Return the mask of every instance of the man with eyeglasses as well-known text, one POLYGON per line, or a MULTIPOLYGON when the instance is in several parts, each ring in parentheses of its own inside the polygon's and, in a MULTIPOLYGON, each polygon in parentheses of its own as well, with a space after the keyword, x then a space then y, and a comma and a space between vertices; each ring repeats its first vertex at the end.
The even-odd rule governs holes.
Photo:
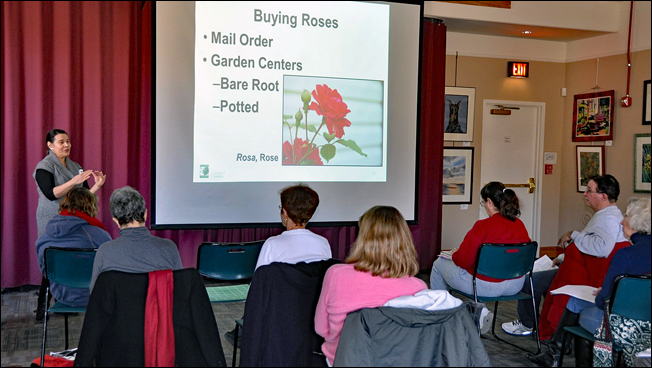
MULTIPOLYGON (((623 235, 621 222, 624 217, 616 204, 620 191, 618 181, 611 175, 594 176, 589 182, 584 195, 586 203, 596 213, 582 231, 570 231, 562 235, 557 244, 567 250, 555 259, 555 264, 561 264, 567 254, 570 254, 564 269, 544 271, 533 273, 533 280, 537 305, 541 295, 545 295, 539 326, 542 339, 550 338, 556 328, 566 304, 567 296, 550 295, 548 290, 553 290, 564 285, 575 284, 587 285, 593 283, 600 287, 617 243, 621 247, 629 244, 623 235), (574 245, 569 248, 570 243, 574 245)), ((519 319, 502 324, 503 330, 508 334, 520 336, 531 334, 534 321, 533 309, 530 300, 523 300, 518 302, 519 319)))
MULTIPOLYGON (((594 215, 582 231, 571 231, 563 234, 557 244, 565 248, 564 260, 550 286, 549 290, 553 290, 566 285, 588 285, 596 288, 601 286, 612 258, 616 251, 631 244, 624 237, 621 223, 623 216, 616 204, 620 191, 618 182, 611 174, 592 177, 584 194, 586 205, 595 211, 594 215)), ((527 355, 529 360, 540 365, 554 366, 562 349, 569 349, 561 346, 563 330, 557 331, 557 326, 569 326, 576 325, 579 317, 578 313, 563 313, 570 296, 560 294, 552 296, 548 290, 543 305, 539 325, 539 332, 542 340, 552 338, 550 342, 552 357, 543 354, 535 355, 527 355)), ((578 350, 587 350, 582 348, 578 350)))
POLYGON ((624 217, 616 204, 620 191, 618 181, 611 175, 605 175, 592 178, 589 182, 584 194, 586 204, 596 212, 583 231, 570 231, 562 235, 557 244, 564 248, 573 242, 582 253, 597 257, 607 257, 612 251, 616 242, 626 241, 623 235, 621 222, 624 217))

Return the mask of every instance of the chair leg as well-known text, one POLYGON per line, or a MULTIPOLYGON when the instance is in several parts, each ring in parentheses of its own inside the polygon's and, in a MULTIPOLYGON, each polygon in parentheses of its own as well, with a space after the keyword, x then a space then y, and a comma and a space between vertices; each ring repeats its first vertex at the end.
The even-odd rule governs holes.
POLYGON ((540 335, 538 331, 538 325, 539 321, 538 314, 538 310, 535 301, 534 295, 534 291, 531 274, 530 272, 529 283, 530 281, 530 288, 532 299, 532 303, 534 314, 533 313, 534 320, 534 324, 532 329, 532 333, 535 333, 537 345, 537 350, 535 354, 536 355, 538 355, 541 351, 541 344, 540 335))
POLYGON ((233 350, 232 367, 234 367, 236 366, 237 356, 237 347, 239 331, 239 326, 236 322, 234 338, 234 342, 233 346, 234 346, 233 350))
POLYGON ((558 367, 562 367, 563 365, 563 359, 566 348, 567 338, 569 334, 567 331, 564 331, 563 337, 562 340, 562 346, 560 354, 558 363, 558 367))
MULTIPOLYGON (((44 365, 45 350, 46 340, 47 329, 48 313, 48 307, 47 304, 44 312, 43 329, 42 345, 41 352, 41 359, 40 366, 43 367, 44 365)), ((46 287, 45 295, 45 299, 47 302, 48 298, 49 292, 49 287, 46 287)))
POLYGON ((68 319, 68 314, 64 314, 65 324, 65 350, 68 350, 69 348, 69 338, 68 319))

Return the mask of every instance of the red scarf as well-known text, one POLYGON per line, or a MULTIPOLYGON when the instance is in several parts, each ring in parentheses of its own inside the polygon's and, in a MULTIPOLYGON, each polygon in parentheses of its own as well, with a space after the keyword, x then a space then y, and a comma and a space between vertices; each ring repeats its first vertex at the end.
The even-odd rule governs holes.
POLYGON ((149 272, 149 283, 146 301, 145 316, 145 338, 144 342, 145 358, 145 367, 174 367, 176 354, 175 349, 175 339, 173 318, 174 290, 174 278, 172 269, 149 272))
POLYGON ((71 213, 64 209, 60 213, 60 215, 69 216, 74 216, 82 219, 86 221, 91 225, 98 227, 106 231, 107 231, 103 224, 97 219, 86 214, 80 211, 76 211, 73 213, 71 213))

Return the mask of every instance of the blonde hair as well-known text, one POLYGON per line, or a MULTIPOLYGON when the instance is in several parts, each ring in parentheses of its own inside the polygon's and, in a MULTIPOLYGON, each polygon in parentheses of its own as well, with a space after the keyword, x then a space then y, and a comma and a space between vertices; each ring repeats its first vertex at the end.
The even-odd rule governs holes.
POLYGON ((381 276, 385 278, 399 278, 405 276, 415 276, 419 270, 416 251, 411 233, 403 216, 396 208, 388 206, 375 206, 368 210, 359 220, 359 234, 345 262, 349 264, 354 264, 354 268, 359 271, 370 272, 374 276, 381 276))

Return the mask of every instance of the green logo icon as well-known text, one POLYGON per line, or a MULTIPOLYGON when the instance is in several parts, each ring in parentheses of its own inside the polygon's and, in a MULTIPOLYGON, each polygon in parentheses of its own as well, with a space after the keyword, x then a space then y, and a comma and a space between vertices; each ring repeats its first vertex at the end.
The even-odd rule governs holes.
POLYGON ((209 178, 209 165, 200 165, 200 178, 209 178))

